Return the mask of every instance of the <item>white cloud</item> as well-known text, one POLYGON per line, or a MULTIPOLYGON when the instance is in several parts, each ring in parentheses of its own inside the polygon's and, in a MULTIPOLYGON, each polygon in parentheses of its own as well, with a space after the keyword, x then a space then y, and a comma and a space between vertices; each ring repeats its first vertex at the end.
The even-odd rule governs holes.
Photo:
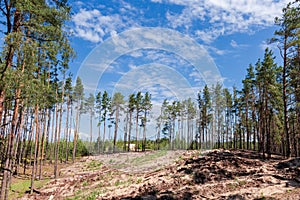
POLYGON ((138 11, 132 6, 130 4, 123 1, 120 1, 119 13, 110 14, 110 13, 106 14, 95 8, 91 9, 81 8, 79 10, 72 18, 74 35, 83 39, 96 43, 102 42, 105 39, 114 36, 119 32, 123 31, 129 27, 139 27, 139 22, 132 16, 138 15, 138 11))
POLYGON ((208 46, 208 44, 206 47, 209 51, 214 53, 218 55, 224 55, 230 52, 227 50, 222 50, 212 46, 208 46))
POLYGON ((106 34, 110 34, 118 28, 123 26, 122 24, 122 20, 119 15, 115 14, 115 15, 106 16, 102 14, 99 10, 95 9, 91 10, 81 9, 78 13, 73 16, 72 20, 74 24, 74 26, 73 30, 75 34, 75 36, 80 37, 86 40, 97 43, 97 42, 101 42, 106 34))
POLYGON ((212 0, 165 0, 164 3, 180 5, 184 7, 180 14, 173 14, 167 13, 166 17, 169 21, 171 27, 176 28, 184 26, 186 28, 191 28, 193 25, 192 21, 199 22, 205 22, 209 21, 210 25, 208 28, 196 30, 195 33, 200 39, 207 43, 211 42, 218 37, 224 34, 231 34, 236 32, 251 33, 254 27, 266 27, 274 24, 274 18, 281 15, 281 10, 290 0, 279 0, 281 1, 265 0, 261 1, 255 0, 232 0, 228 1, 212 0))
POLYGON ((238 46, 237 42, 235 40, 231 40, 230 44, 233 48, 237 48, 238 46))
POLYGON ((230 47, 237 48, 243 48, 249 46, 245 44, 240 44, 235 41, 236 40, 231 40, 230 45, 232 46, 230 47))
POLYGON ((206 28, 208 29, 195 30, 195 33, 196 37, 206 43, 210 43, 212 42, 220 36, 225 34, 225 28, 223 27, 220 28, 211 26, 212 27, 206 28))
POLYGON ((134 70, 138 67, 132 64, 129 64, 128 66, 130 70, 134 70))
POLYGON ((151 0, 151 2, 158 3, 162 3, 162 0, 151 0))
POLYGON ((267 41, 263 41, 260 45, 260 47, 263 51, 267 48, 274 50, 278 50, 278 46, 277 48, 278 43, 274 42, 276 43, 268 43, 267 41))
POLYGON ((130 55, 132 57, 137 58, 143 56, 143 53, 140 51, 133 51, 135 52, 131 52, 130 55))
POLYGON ((189 74, 189 78, 190 76, 195 82, 199 82, 203 81, 203 77, 197 70, 193 69, 193 71, 189 74))
MULTIPOLYGON (((212 59, 203 47, 190 38, 175 31, 169 29, 155 28, 139 28, 125 31, 109 40, 104 41, 104 42, 92 51, 82 64, 78 72, 78 74, 82 79, 84 86, 97 87, 99 80, 101 86, 102 77, 103 73, 117 71, 115 70, 108 70, 108 66, 115 65, 114 60, 123 55, 129 55, 131 53, 144 48, 151 49, 150 54, 149 61, 162 63, 163 64, 178 69, 178 73, 169 74, 171 78, 174 75, 190 73, 185 66, 190 66, 196 68, 200 73, 208 71, 215 75, 220 74, 212 59), (182 63, 187 63, 181 67, 179 60, 183 60, 182 63), (120 45, 120 43, 124 44, 120 49, 120 45), (169 60, 175 57, 174 61, 169 60)), ((165 72, 161 72, 158 74, 150 74, 159 71, 151 70, 148 75, 152 75, 140 80, 143 82, 136 82, 126 81, 125 84, 131 83, 135 87, 139 87, 146 83, 160 83, 158 82, 164 78, 158 80, 151 77, 160 77, 165 72)), ((172 90, 177 92, 179 88, 187 88, 187 87, 178 85, 177 82, 181 80, 179 76, 176 77, 179 77, 172 82, 165 83, 165 85, 172 85, 177 87, 172 90)), ((204 80, 209 86, 211 83, 211 77, 207 74, 202 74, 204 80)), ((129 69, 135 69, 134 65, 141 65, 137 63, 130 63, 129 69)), ((136 81, 138 76, 133 76, 133 81, 136 81)), ((125 77, 123 69, 121 74, 125 77)), ((113 31, 111 35, 115 35, 113 31)), ((183 84, 186 81, 182 81, 183 84)))
MULTIPOLYGON (((281 15, 281 9, 290 1, 288 0, 236 0, 226 0, 221 1, 217 0, 150 0, 154 3, 164 3, 167 7, 168 5, 180 5, 182 9, 172 10, 171 6, 165 13, 165 19, 169 22, 164 27, 180 30, 184 29, 186 33, 190 33, 192 35, 208 44, 220 36, 236 33, 245 33, 252 34, 258 27, 258 29, 270 26, 274 24, 274 18, 281 15)), ((112 10, 105 14, 97 9, 81 9, 73 17, 75 36, 94 42, 101 42, 105 37, 109 37, 111 32, 115 31, 119 33, 124 30, 134 27, 147 26, 152 26, 152 24, 147 24, 155 19, 144 18, 144 14, 149 11, 141 8, 137 8, 125 1, 119 1, 116 7, 107 7, 106 10, 112 10)), ((164 19, 156 19, 160 21, 164 19)))
POLYGON ((155 99, 168 98, 175 97, 179 99, 184 99, 188 96, 195 94, 190 90, 191 86, 188 80, 180 73, 176 70, 168 66, 155 63, 145 65, 134 68, 127 73, 123 75, 119 82, 115 86, 115 90, 121 92, 127 96, 131 93, 142 90, 147 90, 152 94, 152 98, 155 99), (184 88, 183 92, 178 90, 184 88))

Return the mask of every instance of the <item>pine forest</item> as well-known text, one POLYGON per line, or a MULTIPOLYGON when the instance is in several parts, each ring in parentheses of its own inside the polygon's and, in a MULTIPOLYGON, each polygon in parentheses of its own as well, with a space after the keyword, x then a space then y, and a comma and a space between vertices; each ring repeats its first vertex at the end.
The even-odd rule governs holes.
MULTIPOLYGON (((277 45, 275 49, 267 48, 261 56, 248 65, 240 87, 233 86, 227 87, 221 82, 201 87, 195 97, 182 100, 166 99, 160 103, 158 111, 153 109, 154 105, 153 96, 150 91, 137 91, 127 96, 119 92, 111 93, 105 89, 92 93, 86 92, 80 76, 73 75, 70 65, 77 56, 70 42, 71 30, 67 27, 73 12, 71 4, 64 0, 0 0, 2 45, 0 60, 0 177, 1 184, 0 199, 129 199, 222 199, 220 195, 215 198, 208 192, 190 191, 174 188, 177 182, 191 187, 211 181, 238 180, 242 175, 228 170, 231 162, 238 162, 236 156, 248 159, 247 154, 256 155, 257 162, 273 165, 277 157, 278 166, 284 162, 292 159, 299 162, 293 167, 288 168, 278 180, 285 181, 286 187, 290 187, 295 181, 297 192, 290 191, 294 199, 300 198, 300 159, 300 81, 300 5, 298 0, 288 3, 282 10, 282 15, 275 18, 276 31, 266 39, 269 44, 277 45), (127 175, 131 168, 127 168, 126 173, 113 171, 133 164, 140 159, 150 159, 158 164, 160 155, 168 156, 171 152, 177 152, 179 158, 172 180, 167 179, 158 186, 160 169, 155 171, 148 171, 143 166, 146 160, 140 161, 140 173, 145 172, 141 178, 136 175, 127 175), (48 192, 44 187, 49 187, 57 183, 68 176, 73 178, 74 191, 65 195, 48 192), (77 179, 76 164, 85 162, 90 174, 82 172, 83 179, 77 179), (81 127, 83 116, 87 118, 89 130, 85 138, 81 138, 81 127), (227 162, 223 170, 225 175, 221 177, 217 162, 227 162), (189 183, 181 179, 180 172, 192 177, 189 183), (209 174, 201 171, 210 158, 209 174), (108 175, 118 177, 108 188, 108 175), (127 156, 121 159, 124 163, 115 162, 116 157, 123 154, 127 156), (97 161, 97 156, 106 157, 109 161, 97 161), (93 182, 100 181, 101 177, 106 180, 94 187, 93 182), (123 176, 133 177, 125 183, 123 176), (173 190, 164 188, 163 184, 172 186, 173 190), (17 184, 23 185, 25 189, 16 188, 17 184), (67 173, 63 169, 73 166, 67 173), (131 192, 124 189, 134 187, 131 192), (93 189, 84 193, 89 186, 93 189), (150 178, 154 182, 146 182, 150 178), (113 166, 113 170, 106 166, 113 166), (276 52, 280 57, 275 57, 276 52)), ((260 192, 261 198, 232 196, 224 199, 267 199, 260 192)), ((243 180, 223 190, 231 191, 233 187, 241 187, 248 182, 243 180)), ((285 196, 270 195, 276 199, 285 199, 285 196)), ((253 177, 256 172, 250 171, 245 174, 253 177)), ((173 173, 170 166, 166 174, 173 173)), ((243 161, 243 166, 253 161, 243 161)))

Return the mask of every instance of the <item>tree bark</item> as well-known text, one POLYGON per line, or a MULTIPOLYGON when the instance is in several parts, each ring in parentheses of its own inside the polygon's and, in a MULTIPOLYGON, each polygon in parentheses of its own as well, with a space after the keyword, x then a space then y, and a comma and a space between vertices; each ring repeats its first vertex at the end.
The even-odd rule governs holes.
POLYGON ((287 73, 287 41, 288 37, 286 34, 284 37, 284 49, 283 58, 284 62, 283 64, 282 83, 282 92, 283 96, 284 112, 284 131, 286 139, 286 157, 289 158, 291 157, 291 149, 290 140, 289 127, 288 114, 287 95, 287 79, 286 81, 287 73))
POLYGON ((113 153, 117 152, 116 151, 116 146, 117 136, 118 128, 119 114, 119 106, 116 107, 115 122, 114 136, 113 145, 113 153))
POLYGON ((37 165, 38 153, 39 137, 39 127, 38 106, 36 103, 35 112, 35 121, 36 125, 35 138, 35 142, 34 159, 32 168, 31 179, 31 185, 30 192, 32 195, 34 188, 34 181, 36 177, 36 171, 37 165))
POLYGON ((132 121, 132 111, 128 111, 130 112, 129 115, 129 126, 128 141, 128 148, 127 146, 128 149, 128 153, 130 151, 130 147, 131 137, 132 121))

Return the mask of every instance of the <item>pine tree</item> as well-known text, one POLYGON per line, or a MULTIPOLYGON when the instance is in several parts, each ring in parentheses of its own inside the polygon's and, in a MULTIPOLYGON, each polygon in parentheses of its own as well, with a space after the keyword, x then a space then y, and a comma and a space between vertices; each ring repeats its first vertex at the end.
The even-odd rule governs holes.
POLYGON ((223 109, 225 102, 224 104, 224 99, 222 95, 222 85, 219 83, 218 82, 214 88, 213 87, 214 93, 213 97, 214 107, 214 112, 215 128, 217 135, 217 148, 220 148, 221 146, 221 140, 223 129, 222 125, 223 119, 223 109))
POLYGON ((111 104, 112 109, 112 113, 115 113, 115 124, 114 132, 113 147, 113 151, 115 154, 116 150, 116 145, 117 137, 119 126, 120 111, 123 110, 123 104, 125 103, 124 98, 124 96, 119 92, 118 92, 114 94, 111 104))
MULTIPOLYGON (((231 123, 232 115, 232 108, 233 104, 232 100, 232 96, 228 89, 229 88, 224 88, 223 93, 224 93, 225 101, 225 120, 226 128, 225 132, 226 136, 226 145, 223 147, 226 147, 228 149, 230 148, 229 143, 229 138, 231 134, 232 126, 231 128, 232 121, 231 123)), ((230 138, 231 141, 234 138, 230 138)))
POLYGON ((209 130, 208 132, 210 121, 211 123, 211 98, 208 86, 206 84, 203 90, 203 95, 202 100, 203 104, 201 112, 202 118, 201 125, 202 123, 203 133, 203 143, 205 140, 205 145, 206 149, 209 148, 209 130))
POLYGON ((92 145, 93 139, 93 119, 95 112, 95 99, 94 95, 90 93, 88 98, 86 99, 84 104, 85 110, 89 115, 90 119, 89 118, 90 126, 90 150, 89 148, 90 154, 93 153, 93 149, 92 145))
POLYGON ((146 92, 143 99, 142 100, 142 107, 144 114, 144 116, 142 120, 143 132, 143 136, 142 151, 145 151, 146 149, 146 132, 147 128, 146 128, 149 112, 150 111, 152 107, 151 100, 151 95, 147 92, 146 92))
POLYGON ((101 92, 98 92, 96 96, 96 100, 95 111, 97 114, 98 123, 97 124, 98 130, 97 147, 97 153, 100 154, 100 147, 101 135, 101 131, 102 115, 102 99, 101 92))
POLYGON ((66 79, 65 88, 65 93, 67 105, 67 114, 66 118, 65 133, 65 142, 66 147, 65 152, 66 152, 65 157, 65 161, 67 162, 69 158, 69 143, 70 133, 72 125, 72 123, 70 115, 73 98, 72 95, 73 90, 72 85, 72 79, 71 75, 66 79))
POLYGON ((78 136, 80 128, 80 117, 82 113, 83 105, 84 94, 84 90, 82 82, 80 77, 77 77, 76 82, 76 84, 74 88, 74 100, 76 103, 76 113, 75 126, 73 144, 73 152, 72 159, 73 163, 75 161, 77 146, 78 136))
MULTIPOLYGON (((186 148, 190 149, 194 149, 195 144, 196 140, 196 135, 194 135, 194 125, 195 125, 194 121, 196 117, 196 108, 195 104, 190 97, 188 99, 183 101, 182 104, 183 105, 186 122, 186 128, 187 126, 186 135, 186 139, 187 143, 186 144, 186 148)), ((176 111, 175 113, 175 120, 176 118, 176 111)))
POLYGON ((260 123, 260 128, 261 142, 260 146, 263 154, 263 159, 265 156, 265 151, 270 159, 271 155, 271 131, 272 115, 275 111, 275 105, 278 104, 278 89, 280 89, 277 80, 277 76, 280 69, 277 66, 274 61, 273 52, 267 48, 265 52, 264 58, 260 65, 257 64, 257 69, 256 67, 257 75, 257 79, 256 81, 259 85, 259 103, 260 107, 259 111, 260 123))
MULTIPOLYGON (((44 85, 48 82, 43 80, 44 70, 47 64, 53 69, 56 66, 63 70, 67 68, 72 52, 68 42, 67 35, 63 28, 65 21, 69 19, 69 8, 65 1, 56 1, 52 3, 53 7, 43 1, 31 2, 33 1, 1 1, 0 4, 2 17, 3 22, 6 26, 3 51, 2 52, 4 62, 0 64, 0 118, 2 123, 4 108, 8 108, 9 104, 14 106, 12 125, 8 134, 6 148, 5 168, 8 169, 4 173, 2 181, 0 199, 7 199, 9 184, 10 186, 11 168, 15 161, 16 151, 14 150, 18 143, 19 134, 16 130, 20 130, 18 121, 20 106, 26 97, 28 103, 36 98, 46 100, 42 94, 43 90, 47 91, 44 85), (14 103, 6 100, 6 96, 14 93, 14 103), (34 16, 30 13, 36 13, 34 16), (16 83, 14 79, 17 79, 16 83)), ((44 104, 39 101, 34 106, 35 110, 39 111, 43 109, 44 104)), ((35 163, 37 164, 36 156, 40 153, 39 143, 35 143, 35 163)), ((40 132, 35 132, 36 136, 39 136, 40 132)), ((37 118, 39 113, 33 115, 37 118)), ((39 131, 38 126, 36 131, 39 131)))
POLYGON ((288 101, 290 95, 288 90, 292 84, 289 82, 294 82, 293 80, 298 79, 298 75, 294 76, 291 74, 297 71, 297 67, 293 67, 293 58, 298 58, 298 67, 299 65, 299 57, 300 35, 299 31, 300 25, 300 6, 299 1, 295 1, 288 4, 282 11, 283 13, 281 18, 275 17, 275 23, 280 27, 279 30, 275 31, 275 38, 272 38, 271 42, 278 42, 279 44, 278 46, 283 60, 282 81, 282 94, 283 104, 284 122, 285 144, 286 149, 285 153, 288 158, 291 156, 291 140, 289 126, 289 117, 288 108, 290 103, 288 101))
POLYGON ((135 96, 136 95, 133 94, 129 95, 128 105, 129 119, 129 125, 128 140, 128 151, 130 151, 131 134, 132 126, 132 116, 135 109, 135 96))
POLYGON ((238 96, 238 92, 236 87, 233 87, 233 109, 232 107, 233 116, 234 120, 233 118, 233 132, 232 139, 233 137, 232 141, 233 139, 232 147, 235 149, 237 149, 237 138, 239 129, 238 122, 238 118, 237 120, 239 113, 239 104, 240 104, 238 96))
POLYGON ((103 128, 104 126, 103 133, 103 145, 102 150, 104 153, 105 149, 106 133, 106 123, 107 117, 109 113, 111 105, 111 99, 108 94, 105 90, 102 96, 102 103, 101 101, 102 107, 102 114, 103 128))
POLYGON ((252 86, 252 74, 249 74, 253 68, 251 64, 247 70, 248 72, 246 79, 242 80, 243 86, 241 93, 243 106, 244 109, 243 109, 245 113, 244 112, 245 118, 245 124, 244 124, 246 131, 247 138, 246 139, 246 148, 249 149, 250 149, 251 128, 250 126, 249 119, 251 102, 253 99, 251 98, 252 86))
POLYGON ((138 151, 139 147, 139 141, 138 143, 139 133, 139 119, 142 108, 142 101, 143 97, 141 92, 140 91, 138 92, 137 93, 135 97, 135 102, 134 106, 135 105, 136 114, 135 118, 136 116, 136 142, 135 151, 138 151))

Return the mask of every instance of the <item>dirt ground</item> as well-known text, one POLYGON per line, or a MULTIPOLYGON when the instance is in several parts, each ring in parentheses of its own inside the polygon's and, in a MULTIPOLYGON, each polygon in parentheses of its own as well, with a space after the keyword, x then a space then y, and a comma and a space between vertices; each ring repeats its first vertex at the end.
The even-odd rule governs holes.
POLYGON ((222 199, 231 200, 235 199, 239 200, 254 199, 291 199, 295 200, 300 199, 300 159, 296 158, 285 160, 279 156, 274 156, 268 160, 262 160, 257 152, 249 151, 237 151, 216 150, 207 152, 195 151, 161 151, 141 153, 137 152, 102 155, 84 158, 80 161, 72 165, 60 170, 60 178, 51 181, 32 195, 26 194, 21 199, 136 199, 150 200, 161 199, 222 199))

